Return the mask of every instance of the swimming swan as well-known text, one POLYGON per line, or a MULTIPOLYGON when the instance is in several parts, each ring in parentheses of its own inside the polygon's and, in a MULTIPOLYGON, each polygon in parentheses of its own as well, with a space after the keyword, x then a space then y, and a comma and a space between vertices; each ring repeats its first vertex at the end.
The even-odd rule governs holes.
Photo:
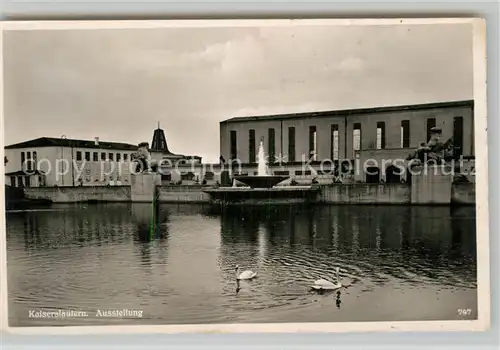
POLYGON ((340 270, 337 266, 336 271, 336 283, 333 283, 329 281, 324 279, 320 279, 315 281, 311 288, 315 290, 335 290, 340 289, 343 287, 341 281, 340 283, 339 270, 340 270))
POLYGON ((236 275, 237 280, 249 280, 254 278, 255 276, 256 278, 257 273, 250 270, 246 270, 239 274, 239 265, 237 265, 235 269, 236 275))

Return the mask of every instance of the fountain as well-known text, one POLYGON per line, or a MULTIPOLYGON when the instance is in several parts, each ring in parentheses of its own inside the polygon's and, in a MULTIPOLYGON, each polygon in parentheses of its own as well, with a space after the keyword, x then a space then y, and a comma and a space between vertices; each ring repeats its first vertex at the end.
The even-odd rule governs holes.
POLYGON ((233 186, 206 189, 202 192, 209 194, 213 203, 222 204, 280 204, 301 203, 315 200, 319 189, 314 186, 291 186, 277 185, 289 178, 289 176, 277 175, 271 175, 266 163, 263 140, 261 140, 258 152, 258 166, 256 175, 233 175, 233 186), (237 186, 237 181, 247 186, 245 187, 237 186))
POLYGON ((275 186, 281 182, 289 178, 288 176, 270 175, 266 163, 263 142, 262 139, 259 146, 258 159, 258 164, 257 175, 237 175, 233 176, 233 178, 253 188, 271 188, 275 186))

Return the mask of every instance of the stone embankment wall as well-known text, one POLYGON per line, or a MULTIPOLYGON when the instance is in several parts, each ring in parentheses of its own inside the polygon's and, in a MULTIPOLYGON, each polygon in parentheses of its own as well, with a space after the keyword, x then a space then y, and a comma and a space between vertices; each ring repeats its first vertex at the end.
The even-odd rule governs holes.
POLYGON ((411 186, 404 184, 334 184, 336 185, 322 186, 318 202, 333 204, 410 204, 411 200, 411 186))
POLYGON ((87 186, 81 186, 79 187, 46 187, 24 188, 26 198, 35 199, 42 199, 49 200, 55 203, 70 203, 96 201, 99 202, 129 202, 131 199, 131 186, 97 186, 93 187, 87 186))
MULTIPOLYGON (((364 183, 321 185, 316 199, 317 203, 351 205, 363 204, 424 205, 475 205, 475 183, 456 183, 452 184, 449 178, 444 176, 429 176, 431 177, 413 178, 412 185, 404 184, 368 184, 364 183)), ((151 202, 156 186, 159 191, 159 202, 168 203, 210 203, 210 196, 203 192, 203 187, 199 185, 175 185, 159 186, 159 179, 154 176, 148 175, 143 177, 139 176, 133 181, 132 186, 58 187, 44 187, 24 188, 25 197, 29 199, 42 199, 49 200, 55 203, 69 203, 94 201, 103 202, 151 202)))

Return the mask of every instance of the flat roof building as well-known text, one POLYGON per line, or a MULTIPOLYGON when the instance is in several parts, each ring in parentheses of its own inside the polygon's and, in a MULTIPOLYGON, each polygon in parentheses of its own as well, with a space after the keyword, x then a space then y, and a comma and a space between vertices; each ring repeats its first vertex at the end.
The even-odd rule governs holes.
POLYGON ((311 159, 315 162, 327 160, 351 160, 369 155, 376 158, 386 156, 404 158, 422 143, 429 141, 431 129, 435 127, 441 128, 443 140, 453 138, 454 155, 474 156, 474 100, 457 101, 410 105, 301 113, 244 117, 235 117, 220 122, 220 145, 221 155, 225 160, 237 159, 244 164, 256 164, 259 144, 262 139, 268 163, 279 162, 285 166, 311 159))

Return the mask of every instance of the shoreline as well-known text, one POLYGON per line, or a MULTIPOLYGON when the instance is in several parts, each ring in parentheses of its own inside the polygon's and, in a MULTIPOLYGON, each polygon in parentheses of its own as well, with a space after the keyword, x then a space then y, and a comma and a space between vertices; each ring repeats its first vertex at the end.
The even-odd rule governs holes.
MULTIPOLYGON (((222 203, 211 195, 220 191, 211 186, 191 185, 157 185, 151 184, 151 186, 142 186, 138 189, 131 186, 95 186, 37 187, 23 188, 23 198, 15 199, 6 198, 6 209, 16 204, 30 208, 36 206, 58 203, 152 203, 153 195, 156 188, 158 192, 157 203, 184 204, 254 205, 271 205, 300 203, 300 201, 284 199, 275 200, 274 196, 257 198, 247 197, 248 192, 241 190, 242 195, 234 201, 222 203), (248 198, 252 203, 245 202, 248 198)), ((374 205, 397 206, 405 205, 454 206, 472 206, 476 204, 475 197, 475 183, 463 183, 439 182, 420 185, 411 184, 367 183, 315 185, 315 192, 312 197, 308 197, 307 204, 315 205, 320 204, 347 205, 374 205)), ((239 192, 232 189, 218 187, 230 193, 239 192)), ((283 187, 287 192, 294 187, 283 187)), ((273 194, 281 191, 273 189, 273 194)))

